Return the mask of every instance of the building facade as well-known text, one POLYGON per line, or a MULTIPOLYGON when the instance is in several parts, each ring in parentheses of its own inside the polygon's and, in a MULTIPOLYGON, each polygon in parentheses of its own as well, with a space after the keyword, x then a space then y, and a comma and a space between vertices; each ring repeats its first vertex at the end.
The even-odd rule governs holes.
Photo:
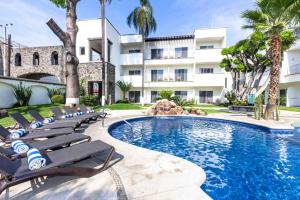
MULTIPOLYGON (((225 101, 225 93, 232 89, 232 80, 231 75, 219 67, 219 64, 223 58, 221 54, 222 49, 226 47, 226 28, 215 28, 213 29, 197 29, 190 35, 146 38, 144 62, 145 62, 144 81, 145 103, 153 103, 158 96, 161 90, 169 89, 174 91, 175 95, 179 96, 183 99, 193 99, 199 103, 208 103, 221 102, 225 101)), ((93 19, 89 20, 80 20, 77 22, 78 28, 77 42, 76 46, 77 56, 80 62, 78 69, 79 74, 89 95, 94 95, 101 96, 102 78, 102 62, 101 64, 102 50, 101 43, 102 39, 108 40, 105 48, 106 54, 105 60, 108 67, 108 80, 109 102, 112 103, 122 98, 122 93, 115 83, 120 80, 133 83, 133 88, 126 96, 131 102, 138 103, 142 101, 141 96, 142 92, 143 46, 142 36, 134 34, 128 35, 123 35, 106 19, 106 38, 102 38, 101 23, 101 19, 93 19)), ((64 82, 65 72, 61 45, 54 47, 20 48, 14 49, 12 59, 12 74, 14 77, 33 78, 31 79, 46 78, 42 75, 53 75, 60 82, 64 82)), ((281 77, 281 94, 286 96, 288 106, 300 106, 299 91, 300 93, 300 45, 296 45, 292 49, 285 53, 281 77)))
MULTIPOLYGON (((194 99, 200 103, 212 103, 218 101, 223 102, 226 90, 230 90, 231 84, 231 79, 230 75, 217 66, 222 59, 221 52, 222 48, 226 47, 226 29, 222 28, 219 29, 201 29, 197 30, 191 35, 165 37, 147 38, 145 48, 145 74, 144 79, 145 103, 153 103, 159 95, 159 91, 166 89, 171 89, 179 96, 184 99, 194 99)), ((115 81, 120 80, 133 83, 133 88, 126 96, 131 102, 140 103, 142 91, 142 77, 143 51, 142 47, 143 43, 141 35, 121 35, 115 27, 107 20, 106 25, 107 45, 106 49, 107 53, 106 61, 115 66, 115 81)), ((91 63, 99 61, 101 57, 101 20, 98 19, 94 20, 88 20, 78 21, 78 26, 79 30, 77 38, 77 55, 81 63, 91 63)), ((117 100, 122 98, 121 92, 118 87, 115 87, 117 100)))

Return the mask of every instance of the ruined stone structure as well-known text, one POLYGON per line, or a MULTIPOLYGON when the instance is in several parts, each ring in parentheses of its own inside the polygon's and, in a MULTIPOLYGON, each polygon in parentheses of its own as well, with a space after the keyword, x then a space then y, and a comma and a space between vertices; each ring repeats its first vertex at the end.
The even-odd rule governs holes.
POLYGON ((62 53, 63 53, 63 46, 48 46, 46 47, 19 48, 14 48, 12 53, 11 60, 11 76, 13 77, 33 79, 38 80, 44 77, 51 76, 56 76, 60 83, 65 83, 63 59, 62 53))
MULTIPOLYGON (((63 54, 63 46, 48 46, 44 47, 14 48, 12 53, 11 60, 11 76, 17 78, 24 78, 36 80, 39 80, 45 77, 54 76, 56 77, 59 83, 65 83, 65 70, 63 54)), ((92 62, 80 63, 78 67, 78 71, 80 80, 84 80, 84 86, 86 90, 88 95, 97 95, 101 96, 102 70, 102 63, 97 61, 92 62)), ((108 102, 115 102, 115 66, 110 63, 107 63, 108 67, 108 77, 109 86, 108 102)), ((1 74, 1 68, 0 71, 1 74)))

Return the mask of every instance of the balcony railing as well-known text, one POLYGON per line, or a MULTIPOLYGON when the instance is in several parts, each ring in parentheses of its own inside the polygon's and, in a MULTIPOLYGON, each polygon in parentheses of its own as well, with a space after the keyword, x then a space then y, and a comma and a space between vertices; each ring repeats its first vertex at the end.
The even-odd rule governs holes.
POLYGON ((141 53, 129 53, 127 54, 121 54, 121 65, 142 65, 143 61, 143 54, 141 53))
POLYGON ((300 64, 295 64, 297 65, 293 65, 289 67, 288 75, 299 74, 300 72, 300 64))
POLYGON ((196 62, 200 63, 205 62, 205 63, 214 62, 221 62, 223 58, 223 56, 221 54, 222 49, 218 48, 214 48, 216 49, 197 49, 195 52, 195 58, 196 62))
POLYGON ((156 57, 152 58, 152 56, 150 52, 146 53, 146 60, 153 60, 170 59, 186 59, 193 58, 194 56, 194 51, 192 50, 188 50, 187 53, 186 57, 185 55, 176 55, 176 51, 174 50, 164 50, 162 55, 160 55, 156 57))

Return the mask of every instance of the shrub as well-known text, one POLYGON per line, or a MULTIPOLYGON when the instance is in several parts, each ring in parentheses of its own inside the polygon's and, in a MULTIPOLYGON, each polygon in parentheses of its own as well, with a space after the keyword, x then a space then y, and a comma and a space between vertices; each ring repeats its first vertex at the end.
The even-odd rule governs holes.
POLYGON ((100 101, 99 97, 91 95, 89 96, 81 96, 80 99, 80 104, 83 104, 87 106, 95 106, 99 105, 99 99, 100 101))
POLYGON ((65 103, 65 99, 63 95, 53 95, 51 99, 52 103, 60 104, 64 104, 65 103))
POLYGON ((174 93, 172 90, 161 90, 163 91, 159 91, 161 92, 159 93, 161 98, 164 99, 171 100, 173 99, 171 99, 174 93))
POLYGON ((65 93, 64 89, 59 88, 55 88, 51 89, 47 88, 48 95, 51 100, 53 96, 56 95, 60 95, 64 96, 65 99, 65 93))
POLYGON ((118 104, 126 104, 130 103, 129 100, 119 100, 115 103, 118 104))
POLYGON ((20 84, 17 86, 13 86, 14 94, 15 97, 17 101, 17 106, 27 106, 29 103, 32 93, 32 89, 29 87, 25 87, 20 84))
POLYGON ((123 95, 123 100, 125 100, 126 93, 130 91, 133 86, 133 85, 132 83, 128 83, 124 81, 118 81, 116 84, 120 89, 122 91, 123 95))
POLYGON ((234 91, 230 91, 225 94, 225 98, 228 100, 229 104, 230 105, 234 104, 235 101, 237 101, 237 99, 236 95, 234 91))
POLYGON ((80 81, 79 90, 80 96, 85 96, 86 94, 86 90, 84 86, 85 79, 83 77, 80 81))

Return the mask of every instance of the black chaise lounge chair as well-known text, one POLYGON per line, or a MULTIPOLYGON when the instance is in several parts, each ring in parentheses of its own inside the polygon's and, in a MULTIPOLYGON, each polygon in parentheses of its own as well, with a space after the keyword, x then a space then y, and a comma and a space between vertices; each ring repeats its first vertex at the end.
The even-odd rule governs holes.
MULTIPOLYGON (((52 150, 52 149, 79 142, 88 141, 88 142, 92 139, 90 138, 92 137, 81 134, 68 134, 70 135, 66 135, 54 137, 49 139, 34 141, 26 140, 24 141, 28 146, 32 148, 36 148, 41 151, 46 150, 52 150)), ((0 147, 0 154, 4 155, 10 159, 14 159, 17 158, 22 157, 25 155, 20 155, 15 153, 12 149, 13 148, 8 148, 0 147)), ((0 131, 5 134, 8 135, 11 133, 0 125, 0 131)), ((21 141, 24 138, 20 138, 21 141)))
POLYGON ((99 112, 89 113, 88 112, 92 111, 90 110, 85 106, 83 105, 79 105, 79 107, 80 111, 87 114, 95 117, 104 118, 107 116, 107 113, 103 112, 99 112))
MULTIPOLYGON (((81 124, 80 122, 72 121, 63 121, 59 120, 58 122, 58 120, 53 123, 44 125, 44 127, 51 128, 49 129, 56 128, 65 128, 70 127, 74 129, 74 130, 80 126, 81 124)), ((31 110, 27 112, 37 121, 42 122, 46 119, 44 117, 39 114, 36 110, 31 110)))
POLYGON ((51 108, 52 113, 53 112, 55 119, 55 120, 60 121, 71 121, 79 123, 89 123, 89 120, 87 120, 84 118, 67 118, 63 119, 62 117, 65 115, 61 110, 61 109, 57 107, 52 107, 54 108, 51 108))
POLYGON ((76 176, 84 178, 87 178, 97 174, 107 169, 109 163, 115 151, 114 147, 105 143, 101 141, 93 141, 91 142, 78 144, 58 150, 49 152, 43 155, 46 160, 46 167, 36 170, 31 171, 28 168, 27 158, 23 158, 14 160, 10 160, 0 155, 0 171, 3 176, 0 180, 0 195, 6 188, 40 177, 52 175, 69 176, 76 176), (98 169, 83 167, 77 167, 69 166, 74 162, 82 160, 99 154, 104 154, 106 158, 102 167, 98 169), (65 165, 69 165, 68 167, 65 165))
MULTIPOLYGON (((17 112, 12 114, 11 115, 11 116, 19 125, 28 130, 32 129, 31 128, 31 122, 28 121, 24 116, 17 112)), ((38 128, 34 129, 35 130, 53 129, 70 128, 73 130, 74 128, 75 130, 76 125, 75 123, 71 124, 65 123, 67 124, 56 124, 52 123, 54 124, 45 124, 38 128)))
MULTIPOLYGON (((73 133, 74 133, 72 129, 73 128, 64 128, 60 129, 42 130, 31 131, 30 133, 27 129, 27 133, 23 136, 20 138, 23 140, 32 140, 44 138, 48 138, 57 136, 66 135, 73 133)), ((12 141, 11 140, 9 136, 10 136, 10 132, 8 132, 5 128, 0 125, 0 137, 3 141, 8 142, 12 141)))
MULTIPOLYGON (((88 121, 95 120, 93 121, 97 120, 97 117, 93 117, 92 115, 88 115, 85 114, 76 116, 72 117, 75 118, 76 120, 76 118, 88 120, 88 121)), ((73 108, 66 106, 64 106, 64 109, 67 114, 72 114, 74 115, 74 113, 78 112, 77 109, 78 108, 73 108)))

